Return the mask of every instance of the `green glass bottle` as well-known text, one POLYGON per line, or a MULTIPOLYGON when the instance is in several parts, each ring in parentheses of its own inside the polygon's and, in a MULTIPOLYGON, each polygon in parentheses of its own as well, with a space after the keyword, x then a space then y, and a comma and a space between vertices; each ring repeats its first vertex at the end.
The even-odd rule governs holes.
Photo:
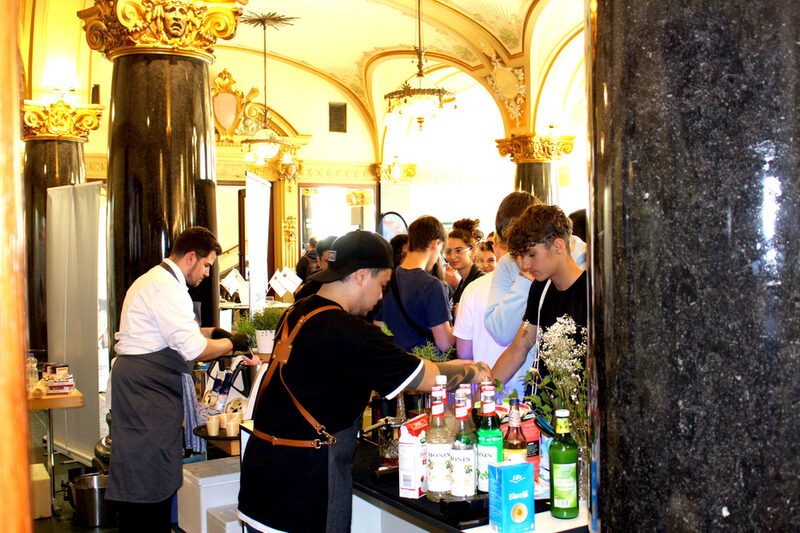
POLYGON ((479 491, 489 492, 489 465, 503 461, 503 434, 500 428, 500 422, 495 410, 495 389, 493 385, 488 385, 482 387, 481 398, 481 409, 482 413, 480 426, 477 432, 477 483, 479 491))
POLYGON ((556 434, 549 446, 551 479, 550 487, 551 515, 557 518, 568 519, 577 517, 579 512, 578 495, 578 447, 569 430, 569 410, 559 408, 556 412, 556 434))

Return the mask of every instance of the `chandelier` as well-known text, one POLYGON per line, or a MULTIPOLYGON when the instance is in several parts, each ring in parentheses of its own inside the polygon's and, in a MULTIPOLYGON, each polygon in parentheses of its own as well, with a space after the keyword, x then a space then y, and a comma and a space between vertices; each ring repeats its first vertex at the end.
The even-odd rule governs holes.
POLYGON ((421 130, 426 119, 435 117, 436 109, 443 109, 445 103, 451 103, 455 101, 455 94, 443 88, 438 87, 432 82, 427 82, 424 71, 425 59, 425 50, 423 46, 421 0, 417 0, 417 44, 414 48, 417 65, 417 72, 412 84, 407 81, 397 90, 387 93, 384 97, 387 102, 387 114, 409 115, 417 121, 421 130))
POLYGON ((252 138, 243 139, 240 143, 248 145, 248 150, 244 158, 245 162, 263 164, 277 155, 281 148, 285 148, 283 164, 291 164, 291 142, 278 135, 269 127, 270 121, 270 111, 267 100, 267 27, 278 28, 284 25, 291 25, 297 17, 288 17, 272 12, 259 14, 251 12, 239 19, 241 23, 256 27, 261 27, 263 31, 263 72, 264 94, 264 109, 263 128, 252 138))

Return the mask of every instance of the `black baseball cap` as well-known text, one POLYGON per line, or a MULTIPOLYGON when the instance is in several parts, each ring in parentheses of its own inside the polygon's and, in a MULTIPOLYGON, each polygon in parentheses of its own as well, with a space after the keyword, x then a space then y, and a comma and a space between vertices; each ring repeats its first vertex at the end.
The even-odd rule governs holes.
POLYGON ((392 269, 394 265, 392 248, 387 241, 377 234, 367 231, 358 230, 347 233, 334 241, 329 253, 328 267, 311 275, 308 279, 324 283, 337 281, 362 268, 392 269))

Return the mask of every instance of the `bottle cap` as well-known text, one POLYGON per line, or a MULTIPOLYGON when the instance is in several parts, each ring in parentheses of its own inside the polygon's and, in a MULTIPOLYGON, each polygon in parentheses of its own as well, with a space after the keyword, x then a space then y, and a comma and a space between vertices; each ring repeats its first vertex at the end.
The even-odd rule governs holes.
POLYGON ((567 409, 557 409, 555 413, 556 417, 559 418, 568 418, 570 413, 571 412, 567 409))
POLYGON ((444 375, 442 375, 441 374, 436 376, 436 384, 438 385, 445 386, 447 382, 447 377, 444 375))
POLYGON ((513 407, 514 406, 519 406, 519 399, 517 398, 509 398, 509 405, 513 407))

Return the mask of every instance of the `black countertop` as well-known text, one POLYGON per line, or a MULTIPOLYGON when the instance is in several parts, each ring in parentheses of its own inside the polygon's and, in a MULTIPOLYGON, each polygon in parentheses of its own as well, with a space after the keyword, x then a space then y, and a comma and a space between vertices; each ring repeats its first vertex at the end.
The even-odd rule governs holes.
MULTIPOLYGON (((469 501, 433 502, 424 497, 417 499, 400 498, 397 471, 375 473, 380 465, 376 446, 369 442, 361 440, 357 448, 353 462, 353 475, 354 489, 374 498, 402 512, 421 520, 449 533, 460 533, 465 529, 488 524, 488 496, 480 493, 476 500, 469 501)), ((549 500, 536 500, 536 513, 549 511, 549 500)), ((569 530, 576 533, 589 531, 586 527, 569 530)))

